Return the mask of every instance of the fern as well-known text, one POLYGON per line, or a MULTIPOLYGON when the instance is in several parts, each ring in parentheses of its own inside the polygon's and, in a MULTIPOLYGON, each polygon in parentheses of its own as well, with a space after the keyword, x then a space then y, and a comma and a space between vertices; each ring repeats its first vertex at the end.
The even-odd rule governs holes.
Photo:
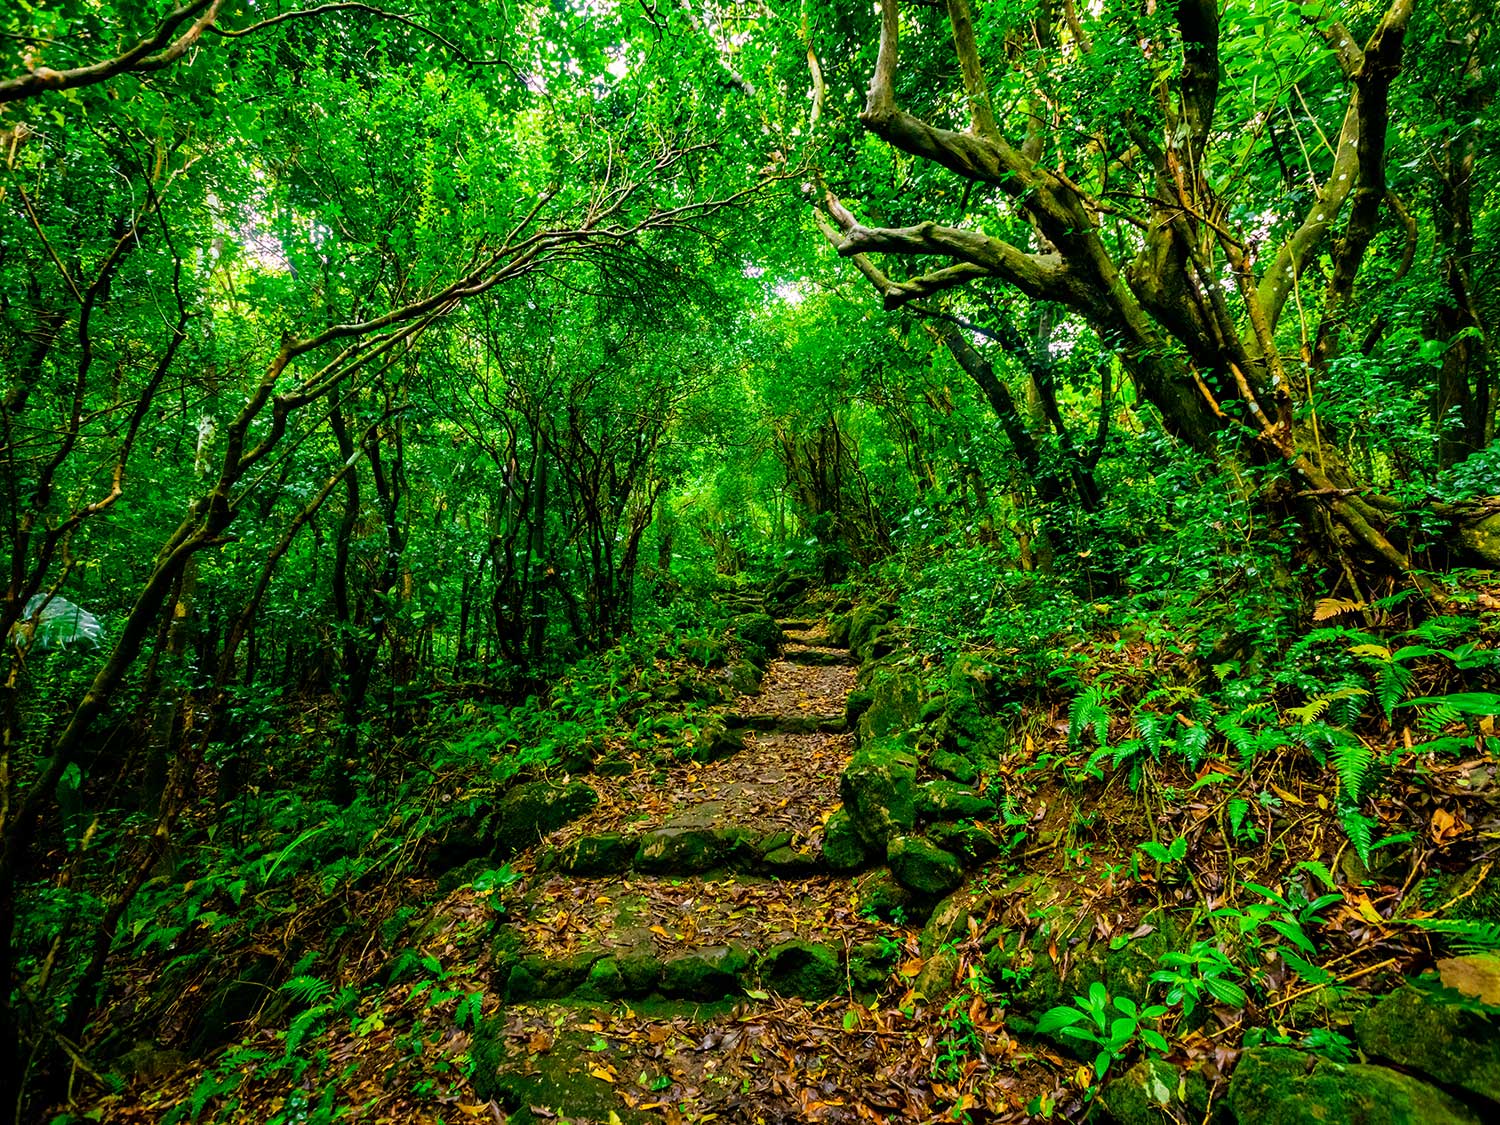
POLYGON ((297 1015, 291 1022, 286 1033, 285 1042, 285 1054, 289 1058, 296 1053, 304 1041, 332 1011, 332 1005, 320 1004, 309 1008, 297 1015))
POLYGON ((303 1003, 311 1004, 321 999, 332 991, 332 986, 328 981, 309 975, 301 975, 293 977, 283 984, 280 990, 303 1003))
POLYGON ((1388 722, 1392 719, 1394 710, 1410 692, 1415 679, 1415 673, 1403 664, 1393 659, 1377 666, 1375 679, 1376 687, 1376 697, 1384 711, 1388 722))
POLYGON ((1166 734, 1169 729, 1171 720, 1167 716, 1152 712, 1142 712, 1137 715, 1137 725, 1140 732, 1141 742, 1154 758, 1159 758, 1166 734))
POLYGON ((1080 746, 1085 732, 1092 730, 1099 748, 1105 747, 1108 742, 1109 713, 1103 704, 1102 690, 1096 685, 1086 689, 1075 698, 1069 712, 1069 743, 1075 747, 1080 746))
POLYGON ((1363 815, 1353 805, 1343 804, 1340 808, 1341 822, 1348 837, 1362 863, 1368 868, 1373 844, 1373 831, 1377 822, 1372 818, 1363 815))
POLYGON ((1360 739, 1338 731, 1339 736, 1333 740, 1331 756, 1347 800, 1356 804, 1364 794, 1375 759, 1374 751, 1360 739))
POLYGON ((1453 951, 1461 953, 1480 953, 1500 950, 1500 922, 1460 919, 1421 918, 1411 920, 1413 924, 1425 930, 1446 935, 1450 938, 1453 951))

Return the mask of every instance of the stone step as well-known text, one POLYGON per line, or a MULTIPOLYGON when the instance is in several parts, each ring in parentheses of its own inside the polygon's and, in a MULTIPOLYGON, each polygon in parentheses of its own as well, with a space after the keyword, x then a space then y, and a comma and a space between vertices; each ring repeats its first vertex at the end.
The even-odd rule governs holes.
POLYGON ((846 714, 795 714, 743 713, 732 711, 725 714, 726 724, 731 728, 773 733, 796 734, 823 733, 841 733, 848 729, 846 714))
POLYGON ((810 846, 793 831, 771 825, 703 823, 686 817, 687 822, 651 826, 637 832, 607 832, 581 835, 567 843, 543 848, 535 858, 537 872, 586 877, 609 877, 636 874, 646 878, 743 873, 774 877, 806 877, 827 871, 820 846, 810 846))
POLYGON ((785 631, 795 631, 804 632, 813 630, 819 626, 820 622, 816 619, 796 618, 778 619, 778 625, 785 631))
POLYGON ((909 935, 898 926, 859 911, 854 883, 821 877, 783 880, 676 878, 637 875, 611 878, 551 877, 540 875, 502 891, 503 919, 493 943, 494 992, 512 1002, 539 1000, 634 1000, 649 997, 693 1001, 743 998, 748 991, 823 1000, 852 991, 871 994, 885 984, 909 935))
POLYGON ((808 645, 804 646, 792 645, 783 647, 779 658, 790 663, 808 666, 838 666, 855 667, 856 663, 849 654, 848 650, 823 646, 808 645))

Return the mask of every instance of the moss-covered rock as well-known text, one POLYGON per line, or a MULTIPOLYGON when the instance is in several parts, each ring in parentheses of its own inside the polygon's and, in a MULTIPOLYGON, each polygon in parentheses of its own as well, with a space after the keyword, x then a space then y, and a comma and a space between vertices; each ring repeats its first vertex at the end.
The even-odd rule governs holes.
POLYGON ((620 976, 623 997, 639 997, 647 995, 656 989, 662 978, 665 964, 650 945, 640 945, 616 954, 615 959, 620 976))
POLYGON ((747 660, 740 660, 731 666, 727 674, 729 684, 733 691, 740 695, 754 695, 759 692, 764 672, 762 668, 747 660))
POLYGON ((937 738, 944 748, 970 758, 992 753, 998 733, 997 721, 984 714, 978 702, 969 696, 955 695, 950 698, 941 720, 935 727, 937 738))
POLYGON ((827 947, 813 943, 793 940, 777 945, 763 955, 759 967, 762 986, 783 996, 794 996, 810 1000, 824 1000, 836 995, 842 990, 844 979, 837 954, 827 947))
POLYGON ((544 836, 585 814, 594 807, 598 799, 593 789, 581 781, 559 782, 548 780, 539 780, 515 786, 499 800, 492 817, 493 854, 500 859, 510 856, 535 844, 544 836))
POLYGON ((616 754, 612 754, 601 758, 594 764, 594 770, 599 776, 612 777, 624 776, 634 772, 636 764, 629 759, 616 754))
POLYGON ((993 831, 986 827, 968 822, 937 822, 928 827, 926 834, 933 843, 956 856, 967 866, 975 866, 985 863, 999 855, 1002 849, 1001 843, 993 831))
MULTIPOLYGON (((1436 985, 1413 984, 1402 987, 1359 1016, 1355 1023, 1357 1041, 1367 1057, 1392 1062, 1447 1086, 1500 1103, 1500 1010, 1436 985)), ((1490 971, 1500 970, 1500 957, 1490 955, 1463 960, 1493 962, 1490 971)))
POLYGON ((495 1016, 482 1021, 471 1042, 472 1082, 476 1094, 503 1107, 510 1125, 534 1125, 539 1121, 563 1120, 578 1125, 604 1125, 616 1121, 623 1125, 646 1125, 652 1116, 629 1106, 610 1083, 590 1072, 611 1059, 591 1050, 592 1043, 586 1037, 562 1033, 547 1052, 513 1050, 505 1038, 504 1016, 495 1016))
POLYGON ((996 810, 995 802, 978 794, 969 788, 948 780, 928 781, 917 788, 915 799, 917 816, 933 820, 948 821, 989 818, 996 810))
POLYGON ((703 727, 694 742, 692 756, 694 760, 701 762, 710 762, 730 757, 744 749, 745 743, 744 732, 726 726, 722 719, 715 719, 703 727))
POLYGON ((920 681, 913 673, 896 672, 875 677, 869 684, 870 705, 858 719, 857 728, 861 743, 892 736, 902 736, 916 726, 922 703, 922 690, 920 681))
POLYGON ((901 945, 895 941, 862 943, 851 948, 849 952, 847 971, 849 981, 856 992, 867 993, 879 991, 892 974, 901 952, 901 945))
POLYGON ((1341 1065, 1288 1047, 1266 1046, 1245 1051, 1236 1067, 1228 1089, 1227 1104, 1240 1122, 1264 1125, 1478 1125, 1480 1119, 1451 1095, 1408 1075, 1370 1064, 1341 1065))
POLYGON ((915 806, 914 795, 917 759, 909 748, 893 739, 867 743, 852 758, 841 777, 841 791, 844 807, 856 835, 867 849, 883 850, 891 836, 909 832, 915 823, 915 806))
POLYGON ((765 667, 784 639, 781 627, 771 615, 764 613, 746 613, 735 617, 730 624, 730 634, 737 642, 746 659, 759 667, 765 667))
MULTIPOLYGON (((1210 1087, 1204 1075, 1196 1069, 1185 1069, 1154 1058, 1148 1058, 1138 1063, 1124 1074, 1108 1083, 1100 1093, 1098 1104, 1105 1119, 1118 1125, 1162 1125, 1167 1122, 1203 1122, 1210 1111, 1210 1087)), ((1208 1120, 1221 1121, 1224 1115, 1219 1111, 1208 1120)))
POLYGON ((993 911, 996 901, 993 892, 959 890, 938 903, 919 935, 919 952, 922 957, 929 957, 943 947, 965 940, 970 935, 971 921, 982 926, 993 911))
POLYGON ((894 618, 897 609, 892 603, 875 603, 856 606, 849 614, 847 620, 847 643, 849 648, 857 653, 869 644, 879 629, 894 618))
POLYGON ((660 990, 665 996, 696 1000, 714 1000, 737 994, 741 987, 741 976, 750 965, 750 955, 742 948, 730 945, 704 948, 672 958, 664 964, 660 990))
POLYGON ((594 964, 606 955, 600 948, 580 952, 566 958, 550 959, 538 954, 525 956, 513 965, 506 983, 504 993, 507 1001, 518 1002, 536 999, 554 999, 566 996, 584 984, 594 964))
POLYGON ((835 647, 847 648, 849 644, 851 618, 848 613, 839 613, 829 619, 827 626, 827 634, 831 645, 835 647))
POLYGON ((762 857, 761 864, 765 871, 780 878, 796 878, 816 873, 820 867, 818 856, 806 850, 788 846, 772 850, 762 857))
POLYGON ((566 873, 587 876, 596 876, 622 873, 630 868, 638 845, 636 839, 615 833, 584 836, 559 849, 553 861, 553 867, 566 873))
POLYGON ((941 749, 932 754, 929 760, 929 765, 934 771, 945 775, 952 780, 964 785, 972 784, 978 776, 979 772, 972 760, 967 756, 949 750, 941 749))
POLYGON ((913 893, 898 883, 887 869, 881 869, 871 873, 860 880, 857 889, 860 910, 886 920, 904 919, 909 921, 918 910, 918 902, 913 893))
POLYGON ((963 870, 956 857, 924 838, 917 836, 895 836, 888 842, 886 859, 898 883, 920 896, 935 897, 945 895, 957 889, 963 883, 963 870))
POLYGON ((825 824, 822 845, 822 857, 825 864, 835 872, 847 872, 857 870, 869 861, 869 849, 856 832, 851 819, 841 806, 831 814, 825 824))
POLYGON ((715 637, 699 636, 690 636, 683 639, 680 648, 682 656, 690 662, 702 668, 711 669, 722 667, 726 662, 727 648, 723 641, 715 637))
POLYGON ((654 874, 696 874, 744 860, 754 852, 751 834, 740 828, 705 828, 685 827, 665 827, 642 834, 634 860, 635 869, 654 874))

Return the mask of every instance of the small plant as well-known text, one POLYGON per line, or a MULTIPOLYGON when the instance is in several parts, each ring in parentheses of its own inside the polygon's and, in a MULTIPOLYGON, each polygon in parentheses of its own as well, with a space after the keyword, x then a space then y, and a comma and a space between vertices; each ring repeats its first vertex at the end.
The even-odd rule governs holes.
POLYGON ((1189 1019, 1205 995, 1232 1007, 1245 1007, 1249 998, 1242 986, 1227 978, 1242 976, 1241 972, 1217 946, 1210 942, 1198 941, 1187 952, 1171 951, 1161 956, 1159 969, 1152 974, 1151 981, 1166 985, 1165 999, 1169 1005, 1181 1005, 1184 1019, 1189 1019))
POLYGON ((1112 1064, 1126 1055, 1137 1042, 1164 1054, 1169 1050, 1167 1040, 1154 1025, 1169 1009, 1164 1005, 1152 1005, 1142 1008, 1126 996, 1110 998, 1103 983, 1092 983, 1086 995, 1075 995, 1076 1006, 1055 1006, 1042 1015, 1036 1029, 1039 1034, 1054 1034, 1092 1044, 1098 1048, 1094 1061, 1095 1079, 1102 1080, 1112 1064))
POLYGON ((1138 849, 1164 869, 1173 867, 1185 859, 1187 852, 1187 841, 1185 837, 1176 837, 1167 847, 1155 841, 1148 841, 1138 845, 1138 849))

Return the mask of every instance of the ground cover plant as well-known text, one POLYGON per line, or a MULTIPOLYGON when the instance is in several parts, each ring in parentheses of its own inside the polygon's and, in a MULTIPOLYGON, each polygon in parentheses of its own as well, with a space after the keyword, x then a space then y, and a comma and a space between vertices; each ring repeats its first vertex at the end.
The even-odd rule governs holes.
POLYGON ((1500 734, 1500 443, 1495 440, 1496 38, 1478 0, 753 2, 295 4, 47 0, 0 12, 0 636, 0 1059, 4 1122, 1297 1121, 1483 1122, 1500 1110, 1500 734))

